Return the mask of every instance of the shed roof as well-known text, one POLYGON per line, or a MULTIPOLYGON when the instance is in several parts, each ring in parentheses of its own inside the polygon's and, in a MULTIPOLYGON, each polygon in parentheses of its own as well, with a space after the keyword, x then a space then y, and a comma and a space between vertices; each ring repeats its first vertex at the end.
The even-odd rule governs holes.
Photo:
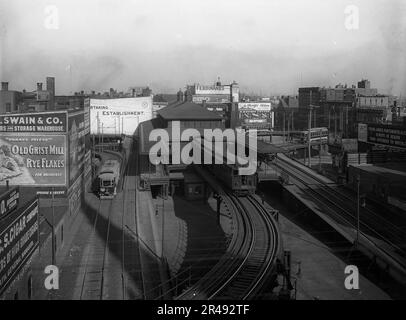
POLYGON ((158 111, 159 115, 166 120, 216 120, 221 121, 222 117, 215 113, 207 110, 203 107, 199 105, 189 101, 183 102, 178 102, 171 104, 167 107, 158 111))

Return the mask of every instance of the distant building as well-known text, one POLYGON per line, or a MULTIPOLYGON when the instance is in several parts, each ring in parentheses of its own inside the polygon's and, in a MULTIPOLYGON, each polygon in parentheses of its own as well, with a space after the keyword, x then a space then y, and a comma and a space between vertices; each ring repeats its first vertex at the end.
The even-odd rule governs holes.
POLYGON ((15 112, 19 112, 19 104, 21 103, 22 99, 22 93, 18 91, 10 90, 9 91, 8 82, 2 82, 1 84, 0 99, 0 114, 15 112))
POLYGON ((198 84, 188 85, 186 91, 192 95, 192 101, 195 103, 201 103, 204 99, 208 103, 224 103, 239 102, 239 85, 235 81, 228 85, 222 85, 219 79, 214 85, 202 85, 198 84))
POLYGON ((350 87, 346 85, 338 84, 333 88, 315 87, 299 88, 299 111, 295 120, 296 126, 300 129, 304 129, 308 127, 309 121, 308 117, 309 113, 308 109, 310 104, 317 106, 312 113, 311 126, 314 127, 320 126, 327 127, 336 135, 348 138, 356 136, 357 123, 362 122, 381 122, 390 121, 392 117, 391 109, 395 100, 391 96, 379 95, 377 88, 371 88, 371 84, 369 80, 363 79, 357 83, 357 87, 353 85, 350 87))

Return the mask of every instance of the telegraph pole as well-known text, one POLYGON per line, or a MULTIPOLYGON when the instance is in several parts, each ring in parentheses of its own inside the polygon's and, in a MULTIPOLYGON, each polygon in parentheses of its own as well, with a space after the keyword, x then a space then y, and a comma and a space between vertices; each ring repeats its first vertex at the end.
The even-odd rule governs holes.
POLYGON ((360 175, 358 174, 356 179, 357 183, 357 228, 356 241, 357 246, 359 242, 360 224, 360 175))

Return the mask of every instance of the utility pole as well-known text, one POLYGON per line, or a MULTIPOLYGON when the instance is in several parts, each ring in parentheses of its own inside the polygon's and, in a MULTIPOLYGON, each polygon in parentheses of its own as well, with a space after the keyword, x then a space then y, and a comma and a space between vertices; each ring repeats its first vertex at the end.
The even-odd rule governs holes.
POLYGON ((52 265, 54 265, 56 264, 55 253, 55 222, 54 203, 54 199, 55 189, 53 186, 52 191, 52 201, 51 205, 52 209, 52 229, 51 233, 52 239, 51 243, 52 247, 52 265))
POLYGON ((320 129, 319 132, 319 172, 321 172, 321 158, 322 142, 322 138, 321 140, 322 134, 322 129, 320 129))
POLYGON ((356 241, 357 246, 359 242, 360 224, 360 175, 358 174, 356 179, 357 183, 357 228, 356 241))
POLYGON ((161 243, 162 257, 163 261, 165 259, 164 252, 164 227, 165 223, 164 218, 165 220, 164 203, 164 199, 162 194, 162 230, 161 243))

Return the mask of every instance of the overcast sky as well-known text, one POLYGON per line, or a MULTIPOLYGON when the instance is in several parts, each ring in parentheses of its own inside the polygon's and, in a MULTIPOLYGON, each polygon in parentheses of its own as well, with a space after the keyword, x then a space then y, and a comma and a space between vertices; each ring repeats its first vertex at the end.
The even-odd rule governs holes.
POLYGON ((45 76, 55 76, 57 93, 62 94, 80 90, 107 90, 111 87, 124 90, 131 86, 150 85, 155 92, 173 92, 189 83, 212 84, 219 75, 224 83, 238 82, 244 91, 253 91, 264 94, 282 94, 297 93, 298 86, 333 86, 338 83, 354 84, 362 78, 367 78, 384 93, 406 94, 406 0, 206 0, 28 0, 0 0, 0 79, 9 82, 10 89, 35 90, 35 82, 45 82, 45 76), (344 11, 347 5, 356 5, 359 9, 359 30, 348 30, 345 26, 346 15, 344 11), (54 5, 58 11, 58 29, 48 29, 45 24, 50 22, 48 5, 54 5))

